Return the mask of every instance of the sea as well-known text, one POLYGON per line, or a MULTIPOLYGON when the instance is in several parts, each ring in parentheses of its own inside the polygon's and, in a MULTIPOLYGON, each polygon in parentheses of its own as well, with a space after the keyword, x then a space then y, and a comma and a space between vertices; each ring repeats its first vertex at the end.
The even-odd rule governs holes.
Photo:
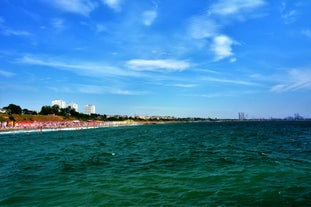
POLYGON ((0 206, 57 206, 61 207, 70 206, 230 206, 311 206, 311 121, 272 121, 254 122, 242 121, 240 122, 200 122, 111 127, 70 131, 64 131, 0 134, 0 206))

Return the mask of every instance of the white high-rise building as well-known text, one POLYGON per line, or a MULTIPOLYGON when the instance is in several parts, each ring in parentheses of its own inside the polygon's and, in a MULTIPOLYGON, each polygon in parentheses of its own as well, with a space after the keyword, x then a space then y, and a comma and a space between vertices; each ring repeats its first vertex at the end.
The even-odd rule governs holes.
POLYGON ((67 104, 67 107, 69 107, 73 109, 75 109, 76 112, 78 112, 78 104, 74 103, 75 102, 71 102, 67 104))
POLYGON ((57 99, 52 101, 52 106, 55 105, 57 105, 61 108, 66 108, 66 102, 60 99, 57 99))
POLYGON ((90 115, 91 114, 95 114, 95 105, 91 104, 86 104, 88 105, 85 105, 84 109, 84 113, 90 115))
POLYGON ((238 113, 239 119, 240 120, 245 120, 245 116, 244 112, 240 112, 238 113))

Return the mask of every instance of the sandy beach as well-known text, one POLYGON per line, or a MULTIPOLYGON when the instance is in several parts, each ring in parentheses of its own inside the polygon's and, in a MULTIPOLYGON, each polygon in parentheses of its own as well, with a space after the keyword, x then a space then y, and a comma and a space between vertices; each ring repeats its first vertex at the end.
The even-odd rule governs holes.
POLYGON ((92 129, 102 127, 110 127, 123 126, 138 125, 143 123, 139 123, 131 121, 111 121, 107 122, 101 121, 81 121, 75 120, 77 121, 66 121, 58 122, 54 121, 44 122, 36 122, 38 121, 30 122, 0 122, 0 134, 9 134, 24 133, 39 132, 37 133, 52 131, 64 131, 75 130, 92 129))

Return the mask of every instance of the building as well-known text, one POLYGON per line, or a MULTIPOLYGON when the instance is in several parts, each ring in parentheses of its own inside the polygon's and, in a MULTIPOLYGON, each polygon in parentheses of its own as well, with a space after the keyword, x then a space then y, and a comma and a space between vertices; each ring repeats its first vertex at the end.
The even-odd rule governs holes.
POLYGON ((60 99, 55 99, 57 100, 53 100, 51 105, 54 106, 52 105, 57 105, 61 108, 66 108, 66 102, 60 99))
POLYGON ((294 115, 294 119, 297 120, 303 120, 304 119, 299 113, 295 113, 294 115))
POLYGON ((69 107, 73 109, 75 109, 76 112, 78 112, 78 104, 74 103, 75 102, 71 102, 67 104, 67 107, 69 107))
POLYGON ((240 112, 238 113, 239 119, 240 120, 245 120, 245 116, 244 112, 240 112))
POLYGON ((95 105, 91 104, 86 104, 88 105, 85 105, 84 109, 84 113, 90 115, 91 114, 95 114, 95 105))

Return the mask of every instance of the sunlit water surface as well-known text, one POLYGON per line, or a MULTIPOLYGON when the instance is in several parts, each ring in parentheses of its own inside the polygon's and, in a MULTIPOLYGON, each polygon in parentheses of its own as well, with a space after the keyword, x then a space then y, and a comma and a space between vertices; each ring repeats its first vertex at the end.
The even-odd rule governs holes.
POLYGON ((10 134, 0 135, 0 206, 311 206, 311 122, 275 122, 189 123, 151 125, 107 128, 72 131, 10 134))

